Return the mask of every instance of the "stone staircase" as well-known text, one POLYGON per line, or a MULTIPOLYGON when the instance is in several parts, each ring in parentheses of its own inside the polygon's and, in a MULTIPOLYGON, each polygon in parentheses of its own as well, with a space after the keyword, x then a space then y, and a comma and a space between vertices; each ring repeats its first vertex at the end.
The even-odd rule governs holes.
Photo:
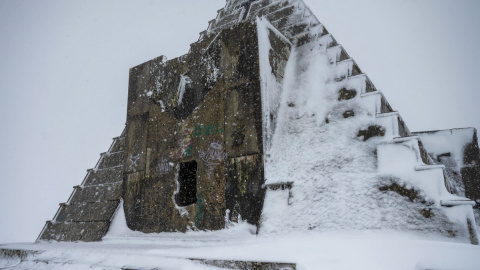
MULTIPOLYGON (((418 186, 433 197, 441 198, 434 202, 437 207, 470 207, 476 205, 474 201, 452 194, 451 182, 448 178, 444 166, 437 163, 430 158, 418 136, 413 136, 399 113, 393 110, 381 91, 377 90, 366 74, 363 73, 356 63, 313 14, 302 0, 258 0, 254 1, 228 0, 225 8, 219 10, 216 19, 210 21, 207 29, 200 34, 199 41, 208 35, 215 34, 226 28, 246 20, 254 20, 258 17, 264 17, 282 34, 293 44, 298 48, 308 44, 316 44, 324 49, 334 70, 335 76, 328 84, 332 85, 343 84, 359 93, 359 97, 366 106, 377 126, 385 128, 382 141, 377 148, 378 168, 379 172, 390 175, 410 173, 418 186), (424 181, 434 181, 434 183, 428 183, 424 181)), ((466 217, 472 244, 478 244, 477 234, 475 230, 473 212, 469 210, 473 214, 466 217)), ((276 190, 277 186, 268 189, 276 190)))
POLYGON ((61 203, 57 212, 51 221, 47 221, 37 240, 70 241, 83 241, 85 242, 98 241, 106 234, 113 216, 119 204, 122 192, 122 186, 123 156, 125 144, 125 135, 123 131, 121 136, 114 138, 111 146, 108 151, 102 154, 94 169, 87 170, 87 174, 80 186, 75 186, 73 191, 66 203, 61 203))

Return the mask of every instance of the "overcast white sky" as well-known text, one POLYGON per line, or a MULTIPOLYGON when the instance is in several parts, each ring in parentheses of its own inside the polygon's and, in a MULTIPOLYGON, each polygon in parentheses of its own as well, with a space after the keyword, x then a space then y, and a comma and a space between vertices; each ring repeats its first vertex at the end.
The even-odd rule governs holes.
MULTIPOLYGON (((196 41, 200 32, 206 29, 208 21, 216 17, 216 11, 224 6, 225 0, 196 1, 192 0, 135 0, 80 0, 74 1, 52 0, 1 0, 0 5, 0 118, 2 125, 0 132, 0 184, 0 243, 27 241, 34 241, 47 219, 53 218, 59 203, 67 201, 73 186, 81 183, 88 169, 94 167, 101 152, 107 151, 114 137, 119 136, 125 124, 129 68, 164 54, 171 59, 187 52, 190 44, 196 41)), ((480 128, 480 93, 475 82, 480 76, 480 30, 480 1, 472 0, 349 0, 305 0, 315 14, 371 79, 378 89, 382 90, 393 107, 399 111, 412 131, 466 127, 480 128)))

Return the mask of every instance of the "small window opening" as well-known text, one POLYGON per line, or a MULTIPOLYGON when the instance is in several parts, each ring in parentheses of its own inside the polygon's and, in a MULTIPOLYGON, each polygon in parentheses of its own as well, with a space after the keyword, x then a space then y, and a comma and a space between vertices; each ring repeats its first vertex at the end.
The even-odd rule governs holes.
POLYGON ((196 180, 197 162, 195 161, 189 161, 191 162, 180 163, 180 168, 178 180, 179 187, 179 191, 176 195, 175 199, 178 206, 187 206, 193 204, 197 201, 197 184, 196 180))

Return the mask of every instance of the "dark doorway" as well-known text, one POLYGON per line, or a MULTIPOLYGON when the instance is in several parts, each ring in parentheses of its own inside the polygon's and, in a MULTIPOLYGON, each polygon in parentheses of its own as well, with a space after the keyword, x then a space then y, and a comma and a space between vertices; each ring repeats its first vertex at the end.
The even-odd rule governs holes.
POLYGON ((197 199, 197 194, 196 196, 197 190, 196 180, 197 162, 195 161, 188 161, 190 162, 180 163, 180 170, 178 180, 179 186, 179 191, 176 195, 175 199, 178 206, 187 206, 195 203, 197 199))

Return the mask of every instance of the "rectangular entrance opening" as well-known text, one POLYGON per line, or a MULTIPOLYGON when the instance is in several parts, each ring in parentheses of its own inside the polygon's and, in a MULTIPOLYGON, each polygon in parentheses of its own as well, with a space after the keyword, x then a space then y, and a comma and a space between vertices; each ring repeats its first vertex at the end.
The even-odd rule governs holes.
POLYGON ((196 161, 190 161, 188 162, 180 163, 180 168, 178 180, 179 187, 179 191, 175 197, 176 204, 179 206, 187 206, 195 203, 197 199, 197 183, 196 179, 197 163, 196 161))

